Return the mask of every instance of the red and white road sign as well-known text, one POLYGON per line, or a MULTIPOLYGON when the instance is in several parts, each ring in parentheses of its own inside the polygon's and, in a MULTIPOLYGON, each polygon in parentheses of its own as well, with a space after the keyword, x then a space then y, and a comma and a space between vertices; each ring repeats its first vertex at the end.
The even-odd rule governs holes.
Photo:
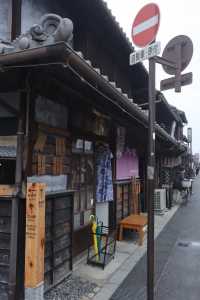
POLYGON ((155 40, 159 28, 160 18, 160 12, 159 8, 157 4, 151 3, 146 5, 140 10, 135 19, 132 26, 132 39, 134 44, 139 47, 144 47, 151 43, 151 42, 155 40))

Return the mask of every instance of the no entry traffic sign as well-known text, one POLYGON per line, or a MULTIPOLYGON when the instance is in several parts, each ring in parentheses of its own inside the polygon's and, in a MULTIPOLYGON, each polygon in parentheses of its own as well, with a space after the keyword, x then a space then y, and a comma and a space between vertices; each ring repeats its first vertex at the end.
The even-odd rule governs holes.
POLYGON ((144 47, 146 46, 153 41, 154 41, 159 28, 160 18, 160 13, 159 8, 156 4, 152 3, 146 5, 140 10, 135 19, 132 26, 132 39, 134 44, 139 47, 144 47))

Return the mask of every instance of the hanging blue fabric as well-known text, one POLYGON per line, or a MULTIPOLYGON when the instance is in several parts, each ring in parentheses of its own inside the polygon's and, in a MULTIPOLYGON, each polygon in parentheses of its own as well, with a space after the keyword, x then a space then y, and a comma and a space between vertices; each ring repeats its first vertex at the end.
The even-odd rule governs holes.
POLYGON ((113 190, 112 169, 112 165, 111 161, 113 157, 113 156, 109 148, 105 146, 102 145, 98 147, 96 154, 96 173, 97 171, 96 178, 96 201, 99 202, 104 202, 113 201, 113 190))

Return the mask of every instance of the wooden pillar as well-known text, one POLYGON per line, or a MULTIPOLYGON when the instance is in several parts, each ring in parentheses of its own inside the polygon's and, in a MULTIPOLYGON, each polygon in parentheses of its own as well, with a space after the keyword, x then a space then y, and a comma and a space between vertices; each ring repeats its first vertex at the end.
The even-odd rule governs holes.
POLYGON ((22 0, 10 0, 10 18, 11 34, 11 40, 13 40, 18 36, 21 34, 21 18, 22 4, 22 0))
POLYGON ((22 188, 22 184, 23 154, 23 150, 24 128, 24 124, 25 116, 24 109, 25 105, 24 101, 25 99, 24 94, 21 94, 20 105, 20 115, 18 121, 17 136, 17 140, 16 163, 16 167, 15 182, 17 195, 15 199, 12 200, 11 224, 11 230, 10 253, 10 261, 9 280, 9 284, 8 282, 9 287, 8 291, 9 295, 9 300, 13 300, 16 299, 16 287, 17 269, 17 265, 18 243, 18 228, 19 208, 19 204, 21 193, 22 188))
POLYGON ((35 122, 35 101, 36 95, 34 91, 31 87, 27 86, 27 103, 26 120, 26 124, 25 143, 25 147, 24 164, 24 168, 25 178, 33 176, 32 171, 33 149, 36 137, 35 122))
POLYGON ((27 183, 26 206, 26 237, 25 260, 25 300, 29 300, 33 299, 42 300, 44 292, 44 257, 45 235, 45 184, 39 183, 27 183))

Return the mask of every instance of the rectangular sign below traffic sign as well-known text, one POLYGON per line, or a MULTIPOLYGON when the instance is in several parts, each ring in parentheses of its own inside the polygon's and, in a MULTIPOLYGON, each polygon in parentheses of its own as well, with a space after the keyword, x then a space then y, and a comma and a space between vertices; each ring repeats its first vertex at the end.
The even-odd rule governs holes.
POLYGON ((144 48, 138 51, 134 52, 130 54, 130 59, 129 64, 132 65, 136 64, 140 62, 155 56, 159 55, 161 50, 161 46, 160 42, 156 42, 152 44, 151 44, 144 48))
MULTIPOLYGON (((160 84, 160 90, 162 91, 175 88, 176 81, 175 77, 172 77, 161 81, 160 84)), ((181 86, 185 86, 191 84, 193 80, 193 76, 192 72, 191 72, 181 75, 181 86)))

